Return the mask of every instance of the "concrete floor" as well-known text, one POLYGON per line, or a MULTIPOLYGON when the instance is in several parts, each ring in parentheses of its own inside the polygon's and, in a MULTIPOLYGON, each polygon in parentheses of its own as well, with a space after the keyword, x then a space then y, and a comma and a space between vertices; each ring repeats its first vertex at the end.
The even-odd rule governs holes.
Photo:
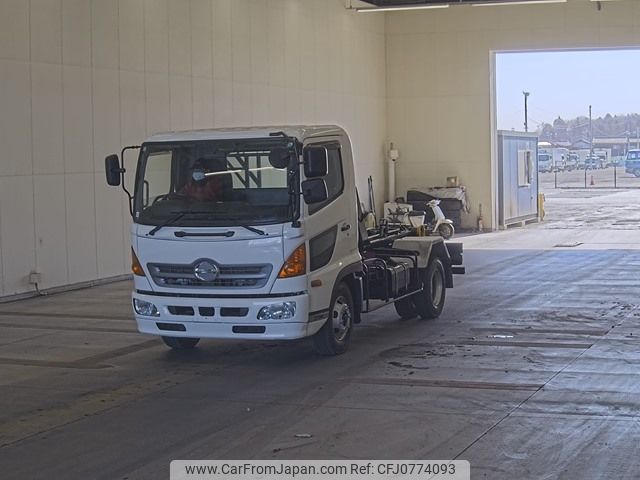
MULTIPOLYGON (((473 479, 556 478, 570 479, 637 478, 640 471, 640 313, 638 309, 640 252, 627 248, 640 239, 634 231, 614 250, 583 244, 575 248, 553 247, 553 239, 540 247, 538 240, 560 231, 545 225, 465 238, 468 275, 457 278, 456 288, 449 291, 444 313, 437 321, 400 321, 391 308, 374 313, 355 329, 351 351, 338 358, 315 357, 307 341, 274 344, 203 341, 196 352, 170 352, 159 340, 137 334, 129 311, 129 282, 0 305, 0 462, 3 479, 166 479, 171 459, 294 459, 317 458, 354 459, 469 459, 473 479), (296 438, 299 433, 311 434, 312 438, 296 438)), ((592 239, 587 230, 573 229, 573 234, 592 239)))

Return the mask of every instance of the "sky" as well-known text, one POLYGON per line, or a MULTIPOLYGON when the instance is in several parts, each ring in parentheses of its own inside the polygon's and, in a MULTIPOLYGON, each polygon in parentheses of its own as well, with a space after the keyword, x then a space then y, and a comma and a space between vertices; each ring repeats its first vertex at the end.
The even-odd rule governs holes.
POLYGON ((529 131, 534 131, 542 121, 550 123, 559 116, 566 120, 589 114, 589 105, 593 105, 593 118, 604 117, 607 113, 614 114, 640 113, 640 50, 600 50, 596 51, 525 53, 505 53, 496 55, 497 117, 498 129, 524 131, 524 91, 528 91, 529 131))

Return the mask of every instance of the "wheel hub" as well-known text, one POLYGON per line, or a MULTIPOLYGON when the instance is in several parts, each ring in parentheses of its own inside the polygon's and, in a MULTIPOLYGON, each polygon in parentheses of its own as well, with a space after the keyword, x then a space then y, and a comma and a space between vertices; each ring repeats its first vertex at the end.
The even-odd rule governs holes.
POLYGON ((432 278, 431 283, 432 304, 436 307, 440 305, 442 294, 444 287, 444 282, 442 277, 438 271, 434 271, 432 278))
POLYGON ((344 297, 338 297, 334 304, 332 312, 332 322, 335 340, 339 342, 344 340, 351 326, 352 314, 349 306, 344 297))

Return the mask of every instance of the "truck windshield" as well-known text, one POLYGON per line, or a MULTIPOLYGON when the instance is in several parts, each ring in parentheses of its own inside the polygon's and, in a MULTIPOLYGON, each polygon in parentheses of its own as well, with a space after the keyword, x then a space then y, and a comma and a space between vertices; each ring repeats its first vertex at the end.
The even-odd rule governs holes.
POLYGON ((151 143, 143 145, 138 166, 134 203, 135 222, 150 225, 164 225, 167 221, 176 226, 212 226, 263 225, 281 223, 291 220, 296 207, 291 200, 298 197, 290 194, 290 188, 297 176, 297 161, 288 161, 295 158, 293 143, 286 138, 272 138, 183 142, 167 143, 151 143), (276 159, 284 159, 284 165, 276 159))

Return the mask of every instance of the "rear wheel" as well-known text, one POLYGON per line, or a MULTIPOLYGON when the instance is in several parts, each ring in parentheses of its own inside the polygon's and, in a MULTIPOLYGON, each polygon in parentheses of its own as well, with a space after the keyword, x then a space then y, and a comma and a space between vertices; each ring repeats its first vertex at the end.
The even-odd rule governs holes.
POLYGON ((171 337, 170 337, 165 336, 161 337, 166 345, 173 349, 180 350, 186 350, 193 349, 198 343, 200 339, 198 338, 171 337))
POLYGON ((394 305, 396 311, 398 315, 404 319, 412 319, 417 316, 417 312, 416 307, 413 301, 413 297, 409 297, 395 302, 394 305))
POLYGON ((348 349, 353 325, 353 320, 355 315, 353 298, 350 290, 345 283, 340 283, 337 287, 332 297, 328 318, 322 328, 313 336, 314 348, 319 354, 329 356, 342 354, 348 349))
POLYGON ((447 240, 453 237, 454 233, 454 226, 448 223, 443 223, 438 227, 438 232, 440 236, 447 240))
POLYGON ((429 264, 425 273, 423 280, 423 291, 413 297, 418 314, 425 319, 430 319, 437 318, 441 313, 443 309, 445 301, 446 283, 444 266, 440 258, 434 257, 429 264))

